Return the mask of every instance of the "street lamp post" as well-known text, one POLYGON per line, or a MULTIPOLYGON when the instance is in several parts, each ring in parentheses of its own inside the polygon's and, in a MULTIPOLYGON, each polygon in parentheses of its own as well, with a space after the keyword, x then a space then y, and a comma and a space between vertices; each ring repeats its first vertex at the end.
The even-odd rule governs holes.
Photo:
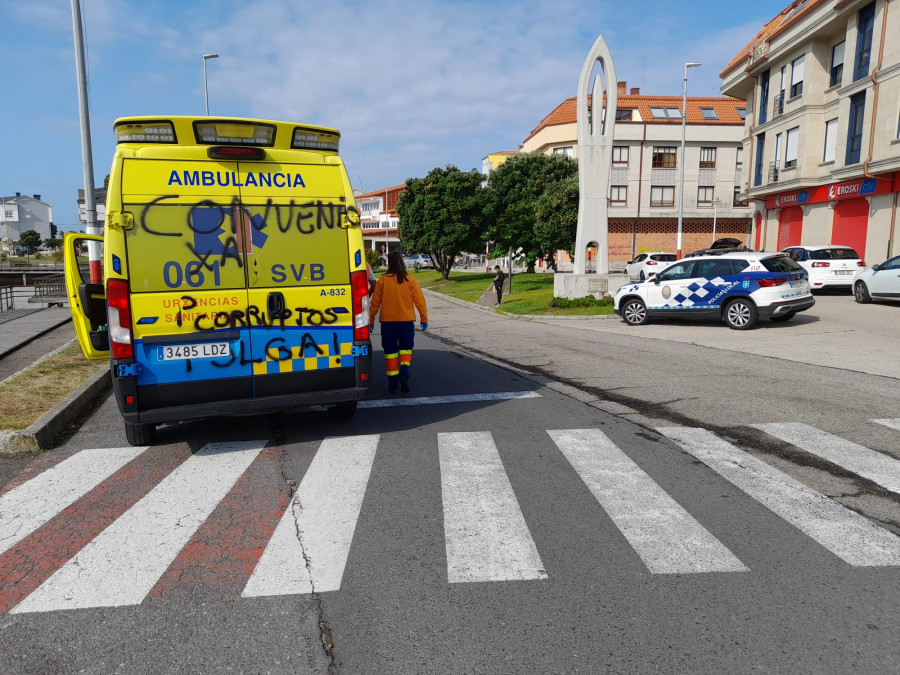
POLYGON ((204 82, 205 104, 205 115, 209 117, 208 91, 207 80, 207 61, 210 59, 218 58, 218 54, 203 54, 204 76, 204 82))
POLYGON ((685 63, 684 69, 683 90, 682 123, 680 165, 679 206, 677 229, 677 240, 676 244, 677 258, 681 260, 682 254, 683 213, 684 197, 685 146, 686 120, 686 106, 687 84, 688 69, 694 67, 700 67, 702 64, 694 62, 685 63))
POLYGON ((712 238, 714 242, 716 238, 717 209, 718 205, 724 205, 724 202, 720 201, 718 198, 714 198, 713 202, 714 210, 714 215, 712 233, 712 238))

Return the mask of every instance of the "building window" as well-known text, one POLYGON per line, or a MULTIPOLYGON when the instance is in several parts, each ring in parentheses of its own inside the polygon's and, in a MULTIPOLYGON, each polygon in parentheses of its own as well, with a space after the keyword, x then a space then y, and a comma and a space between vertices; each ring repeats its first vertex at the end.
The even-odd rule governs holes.
POLYGON ((569 157, 573 157, 573 146, 567 146, 565 147, 558 147, 553 149, 553 154, 564 155, 569 157))
POLYGON ((674 186, 651 186, 650 205, 652 207, 670 207, 674 206, 674 186))
POLYGON ((754 185, 757 186, 762 185, 764 149, 765 143, 765 134, 763 132, 757 136, 757 143, 756 162, 754 180, 754 185))
POLYGON ((615 117, 616 121, 632 121, 632 117, 633 109, 617 109, 615 117))
POLYGON ((845 46, 845 42, 843 41, 832 47, 831 65, 829 86, 833 86, 841 84, 843 75, 844 56, 845 46))
POLYGON ((611 186, 610 191, 610 204, 613 206, 627 206, 627 186, 611 186))
POLYGON ((627 168, 629 160, 629 146, 614 146, 613 148, 612 161, 613 168, 627 168))
POLYGON ((651 116, 655 119, 681 119, 681 113, 679 108, 673 107, 650 107, 651 116))
POLYGON ((795 127, 787 131, 786 140, 784 168, 791 168, 796 167, 797 163, 798 153, 799 127, 795 127))
POLYGON ((742 107, 736 109, 739 116, 742 121, 745 120, 747 111, 746 107, 742 107))
POLYGON ((740 170, 742 167, 743 150, 743 146, 738 146, 736 149, 736 170, 740 170))
POLYGON ((733 199, 732 206, 740 207, 744 207, 748 206, 748 202, 743 196, 742 191, 740 186, 734 186, 733 199))
POLYGON ((700 147, 700 159, 699 166, 701 169, 708 168, 716 168, 716 147, 700 147))
POLYGON ((677 164, 676 153, 676 147, 653 146, 652 164, 652 168, 676 168, 677 164))
POLYGON ((714 108, 705 107, 701 107, 700 111, 702 115, 705 120, 718 120, 718 116, 714 108))
POLYGON ((826 122, 825 131, 825 139, 823 159, 824 162, 834 162, 836 154, 836 147, 838 119, 833 119, 826 122))
POLYGON ((845 164, 848 165, 854 164, 859 162, 862 143, 862 131, 863 129, 865 101, 865 92, 860 92, 850 97, 850 113, 848 130, 847 147, 845 164))
POLYGON ((767 70, 760 75, 759 116, 759 124, 764 124, 767 120, 767 113, 770 71, 767 70))
POLYGON ((792 62, 790 98, 794 98, 802 95, 804 74, 804 56, 800 56, 792 62))
POLYGON ((697 202, 698 206, 711 206, 714 198, 714 187, 710 186, 700 186, 698 189, 698 193, 697 202))
POLYGON ((853 81, 856 82, 869 74, 869 70, 873 35, 875 10, 875 4, 874 2, 858 11, 856 56, 853 81))

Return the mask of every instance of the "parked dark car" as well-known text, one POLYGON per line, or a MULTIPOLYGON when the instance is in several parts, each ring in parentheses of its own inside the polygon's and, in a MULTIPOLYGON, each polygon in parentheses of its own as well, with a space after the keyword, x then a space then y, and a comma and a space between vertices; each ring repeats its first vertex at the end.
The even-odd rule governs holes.
POLYGON ((741 240, 734 238, 721 238, 714 241, 710 248, 695 251, 684 256, 686 258, 719 253, 744 251, 748 250, 741 240))

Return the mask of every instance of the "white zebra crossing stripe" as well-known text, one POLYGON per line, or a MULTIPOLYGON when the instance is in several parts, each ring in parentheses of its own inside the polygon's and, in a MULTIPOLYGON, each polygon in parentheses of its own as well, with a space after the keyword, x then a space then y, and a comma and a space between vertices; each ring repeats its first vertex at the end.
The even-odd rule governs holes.
POLYGON ((438 439, 448 578, 450 583, 545 579, 547 575, 490 432, 438 433, 438 439))
POLYGON ((265 445, 266 441, 210 443, 189 458, 13 609, 13 613, 36 612, 91 607, 133 605, 141 602, 184 546, 265 445))
POLYGON ((893 492, 900 493, 900 461, 852 442, 802 423, 775 423, 773 424, 755 424, 751 426, 859 475, 893 492))
POLYGON ((0 554, 12 547, 146 450, 146 447, 135 447, 91 449, 81 451, 12 490, 0 497, 0 554))
POLYGON ((547 431, 550 436, 650 571, 659 574, 748 571, 746 567, 729 550, 701 525, 607 437, 597 429, 547 431))
POLYGON ((886 419, 873 419, 869 421, 885 426, 895 430, 900 431, 900 418, 888 418, 886 419))
POLYGON ((242 593, 243 597, 301 594, 339 590, 379 440, 377 435, 324 439, 288 507, 275 530, 261 558, 242 593))
POLYGON ((848 563, 854 566, 877 566, 900 565, 900 538, 785 474, 777 469, 728 443, 707 430, 698 428, 668 427, 658 430, 734 485, 848 563))

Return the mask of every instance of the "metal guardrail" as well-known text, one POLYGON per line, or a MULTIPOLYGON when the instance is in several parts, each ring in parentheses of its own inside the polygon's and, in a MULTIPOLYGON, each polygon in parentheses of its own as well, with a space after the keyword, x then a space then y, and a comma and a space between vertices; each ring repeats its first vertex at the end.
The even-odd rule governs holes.
POLYGON ((15 306, 13 291, 13 285, 4 285, 0 287, 0 312, 9 311, 13 310, 15 306))
POLYGON ((65 275, 59 274, 34 279, 34 284, 35 290, 34 297, 39 298, 65 298, 67 295, 65 280, 65 275))

